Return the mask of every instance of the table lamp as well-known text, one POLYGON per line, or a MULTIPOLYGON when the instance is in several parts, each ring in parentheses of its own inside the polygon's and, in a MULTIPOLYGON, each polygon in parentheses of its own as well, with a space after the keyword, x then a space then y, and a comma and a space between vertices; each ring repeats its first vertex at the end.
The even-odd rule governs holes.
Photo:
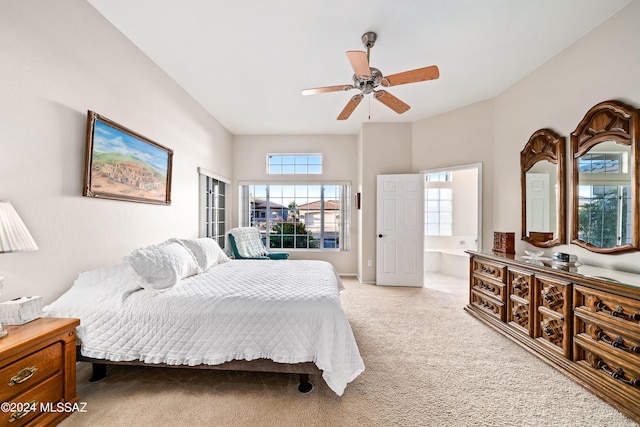
MULTIPOLYGON (((38 248, 36 244, 25 225, 13 207, 9 202, 0 200, 0 253, 5 253, 27 251, 37 250, 38 248)), ((9 332, 0 325, 0 338, 5 337, 9 332)), ((4 278, 0 276, 0 294, 4 278)))

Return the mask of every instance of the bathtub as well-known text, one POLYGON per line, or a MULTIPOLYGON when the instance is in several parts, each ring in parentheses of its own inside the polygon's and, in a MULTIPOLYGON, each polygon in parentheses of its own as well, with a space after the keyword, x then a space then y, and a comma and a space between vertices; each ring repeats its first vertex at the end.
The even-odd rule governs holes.
POLYGON ((469 255, 465 253, 465 249, 426 249, 424 256, 424 266, 425 272, 438 272, 462 279, 469 279, 469 255))

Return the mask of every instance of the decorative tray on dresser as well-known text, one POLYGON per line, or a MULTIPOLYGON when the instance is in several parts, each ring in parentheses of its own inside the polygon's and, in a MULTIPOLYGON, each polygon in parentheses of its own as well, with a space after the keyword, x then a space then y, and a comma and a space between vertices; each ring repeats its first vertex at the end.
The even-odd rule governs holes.
POLYGON ((535 354, 634 420, 640 423, 640 275, 587 266, 568 269, 555 263, 513 255, 468 251, 470 258, 470 298, 465 310, 535 354))
POLYGON ((19 326, 7 326, 8 335, 0 341, 0 399, 2 403, 0 410, 0 425, 20 426, 25 425, 54 425, 71 414, 78 399, 76 392, 76 338, 75 329, 80 323, 78 319, 40 318, 19 326))

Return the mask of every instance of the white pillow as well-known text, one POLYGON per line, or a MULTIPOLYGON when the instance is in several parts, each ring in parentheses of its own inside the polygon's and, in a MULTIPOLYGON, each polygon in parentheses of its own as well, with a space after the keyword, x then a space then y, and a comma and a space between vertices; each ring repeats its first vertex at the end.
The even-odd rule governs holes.
POLYGON ((125 261, 129 263, 136 273, 144 279, 142 285, 145 289, 160 290, 166 290, 174 286, 182 279, 200 272, 194 256, 191 252, 178 242, 169 241, 164 243, 134 250, 128 257, 125 257, 125 261))
POLYGON ((205 237, 206 238, 190 239, 175 239, 193 253, 200 269, 203 272, 220 263, 224 263, 230 260, 214 239, 205 237))

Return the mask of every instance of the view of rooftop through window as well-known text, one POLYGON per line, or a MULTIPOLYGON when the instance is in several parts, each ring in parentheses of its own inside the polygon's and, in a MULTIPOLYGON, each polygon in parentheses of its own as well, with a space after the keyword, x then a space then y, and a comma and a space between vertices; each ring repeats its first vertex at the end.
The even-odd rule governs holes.
POLYGON ((315 184, 305 185, 288 185, 257 184, 244 186, 246 212, 243 214, 246 225, 257 227, 262 232, 264 244, 271 248, 324 249, 340 249, 345 229, 346 211, 345 194, 348 194, 348 186, 315 184))

